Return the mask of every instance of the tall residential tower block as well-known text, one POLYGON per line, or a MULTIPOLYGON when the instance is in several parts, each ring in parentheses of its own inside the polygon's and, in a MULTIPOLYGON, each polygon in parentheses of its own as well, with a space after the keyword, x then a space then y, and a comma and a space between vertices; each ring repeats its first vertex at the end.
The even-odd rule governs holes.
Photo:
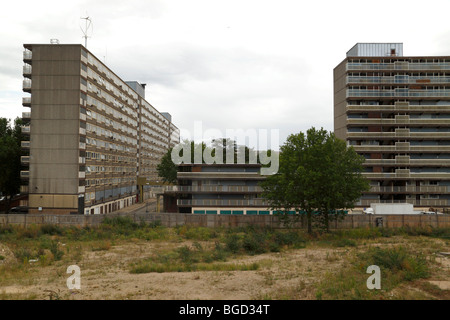
POLYGON ((23 119, 29 123, 24 125, 22 132, 29 135, 29 141, 22 141, 22 147, 29 151, 29 155, 22 157, 22 163, 29 168, 20 172, 23 180, 22 193, 28 193, 29 212, 96 214, 109 213, 142 200, 147 190, 137 185, 140 179, 150 184, 159 180, 155 167, 168 149, 179 142, 179 130, 167 115, 161 113, 145 100, 145 86, 135 81, 125 82, 82 45, 38 44, 24 44, 23 91, 31 94, 21 102, 32 111, 24 112, 23 119))
POLYGON ((359 43, 347 52, 347 56, 334 70, 334 130, 337 137, 347 141, 357 152, 366 158, 364 175, 371 181, 371 190, 365 193, 356 205, 364 207, 374 203, 410 203, 417 207, 434 207, 441 208, 450 206, 450 56, 403 56, 403 45, 399 43, 359 43))

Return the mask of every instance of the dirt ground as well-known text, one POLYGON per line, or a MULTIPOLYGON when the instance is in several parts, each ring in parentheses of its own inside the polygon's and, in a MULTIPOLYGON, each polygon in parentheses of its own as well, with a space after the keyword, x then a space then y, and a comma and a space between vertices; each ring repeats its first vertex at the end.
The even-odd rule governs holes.
MULTIPOLYGON (((132 299, 166 300, 197 299, 203 300, 286 299, 315 299, 315 284, 326 274, 337 272, 343 269, 356 248, 316 248, 291 249, 280 252, 249 256, 227 261, 227 263, 247 263, 258 262, 260 269, 253 271, 209 271, 130 274, 130 264, 151 255, 154 251, 177 246, 186 245, 186 241, 182 243, 140 241, 136 240, 111 246, 108 250, 96 251, 83 250, 78 261, 72 261, 81 269, 81 290, 69 290, 66 283, 67 279, 71 274, 67 273, 67 261, 56 261, 47 266, 34 266, 26 276, 0 288, 0 299, 33 299, 104 300, 115 299, 119 300, 132 299)), ((440 267, 441 272, 426 280, 444 290, 447 297, 450 284, 449 278, 450 260, 448 256, 442 255, 435 258, 440 267)), ((0 243, 0 254, 3 258, 0 264, 7 264, 16 258, 6 245, 0 243)))

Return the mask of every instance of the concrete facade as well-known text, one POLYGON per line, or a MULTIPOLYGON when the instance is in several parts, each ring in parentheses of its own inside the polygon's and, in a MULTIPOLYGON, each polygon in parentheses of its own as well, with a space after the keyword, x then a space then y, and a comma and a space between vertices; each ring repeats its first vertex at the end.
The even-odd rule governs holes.
POLYGON ((23 88, 31 96, 23 98, 23 106, 31 108, 31 112, 24 112, 22 117, 30 122, 21 129, 31 139, 22 142, 23 149, 29 150, 29 155, 21 158, 24 165, 29 167, 20 173, 24 183, 20 191, 29 195, 28 204, 30 213, 44 212, 59 214, 75 213, 84 214, 104 214, 120 209, 144 198, 143 190, 137 187, 137 179, 157 180, 156 165, 168 149, 179 142, 179 129, 144 99, 144 86, 135 81, 130 82, 132 88, 82 45, 38 44, 25 44, 23 73, 24 77, 23 88))
POLYGON ((177 199, 177 206, 180 213, 227 214, 257 214, 259 211, 269 213, 268 205, 265 199, 261 198, 263 190, 258 184, 266 178, 260 174, 261 164, 239 164, 183 164, 179 166, 179 171, 177 174, 178 184, 176 188, 166 193, 167 195, 171 194, 175 194, 177 199))
POLYGON ((334 69, 334 131, 337 137, 344 140, 357 152, 366 158, 364 175, 371 181, 371 190, 365 194, 356 205, 364 208, 373 203, 411 203, 416 207, 442 209, 450 206, 450 56, 403 56, 402 44, 358 44, 347 53, 347 57, 334 69))

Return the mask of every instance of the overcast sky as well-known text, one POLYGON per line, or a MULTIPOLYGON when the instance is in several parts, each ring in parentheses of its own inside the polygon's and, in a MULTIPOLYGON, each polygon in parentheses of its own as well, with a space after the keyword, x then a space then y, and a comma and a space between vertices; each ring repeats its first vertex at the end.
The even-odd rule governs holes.
POLYGON ((15 118, 30 109, 21 106, 21 98, 29 94, 22 92, 23 43, 48 43, 55 37, 62 44, 85 44, 80 27, 84 22, 80 18, 88 15, 93 21, 92 37, 88 39, 88 49, 124 80, 135 80, 146 84, 146 100, 160 111, 171 113, 173 122, 184 132, 193 133, 195 121, 201 121, 203 130, 213 128, 225 133, 226 129, 279 130, 279 144, 283 143, 289 134, 305 131, 311 126, 333 131, 333 68, 344 59, 347 51, 357 42, 403 42, 404 55, 450 55, 449 0, 407 1, 360 1, 220 0, 73 0, 67 1, 37 0, 22 0, 3 3, 0 15, 0 117, 15 118))

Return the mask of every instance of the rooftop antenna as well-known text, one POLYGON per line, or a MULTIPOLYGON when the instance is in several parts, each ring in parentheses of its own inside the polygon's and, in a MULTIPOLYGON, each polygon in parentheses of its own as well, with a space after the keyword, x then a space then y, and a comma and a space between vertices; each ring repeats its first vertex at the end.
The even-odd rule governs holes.
POLYGON ((80 27, 83 33, 83 37, 85 40, 85 46, 87 49, 87 39, 91 36, 88 36, 89 30, 90 30, 92 36, 93 27, 92 25, 92 21, 89 16, 85 16, 87 17, 82 18, 84 17, 79 18, 85 20, 85 26, 84 30, 80 25, 80 27))

